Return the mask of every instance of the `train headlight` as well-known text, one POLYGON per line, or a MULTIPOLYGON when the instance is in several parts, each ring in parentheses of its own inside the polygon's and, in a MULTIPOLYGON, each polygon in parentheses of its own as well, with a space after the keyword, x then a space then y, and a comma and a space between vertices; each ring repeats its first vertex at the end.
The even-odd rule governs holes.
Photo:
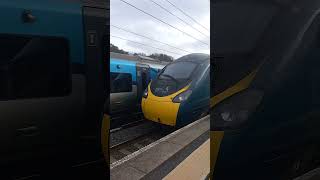
POLYGON ((229 130, 233 130, 238 129, 245 125, 248 121, 250 116, 254 113, 257 107, 260 103, 262 99, 263 95, 263 91, 253 90, 246 90, 232 96, 218 104, 213 108, 211 112, 211 116, 213 119, 213 123, 211 123, 212 128, 211 129, 219 131, 229 130))
POLYGON ((147 87, 144 91, 142 96, 144 97, 142 98, 147 98, 148 94, 148 89, 147 87))
POLYGON ((192 93, 192 90, 187 90, 179 94, 173 98, 172 102, 176 103, 180 103, 187 100, 192 93))

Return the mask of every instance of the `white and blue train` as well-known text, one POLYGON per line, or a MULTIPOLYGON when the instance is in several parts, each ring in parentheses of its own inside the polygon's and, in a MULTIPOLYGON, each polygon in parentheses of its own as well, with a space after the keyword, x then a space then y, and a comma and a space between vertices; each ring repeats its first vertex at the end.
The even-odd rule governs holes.
POLYGON ((141 113, 141 100, 143 92, 147 88, 150 81, 156 78, 158 73, 164 68, 167 63, 150 58, 141 56, 136 56, 124 54, 115 53, 111 52, 110 55, 110 104, 111 124, 111 128, 114 128, 128 122, 128 117, 138 117, 141 113))

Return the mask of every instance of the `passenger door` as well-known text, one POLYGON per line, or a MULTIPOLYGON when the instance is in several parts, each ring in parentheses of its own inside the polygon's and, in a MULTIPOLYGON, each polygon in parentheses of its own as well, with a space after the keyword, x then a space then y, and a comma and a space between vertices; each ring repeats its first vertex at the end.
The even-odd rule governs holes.
POLYGON ((137 62, 137 81, 138 91, 137 96, 138 104, 142 103, 141 102, 142 95, 145 89, 147 88, 151 78, 150 77, 150 69, 149 65, 145 64, 138 64, 137 62))

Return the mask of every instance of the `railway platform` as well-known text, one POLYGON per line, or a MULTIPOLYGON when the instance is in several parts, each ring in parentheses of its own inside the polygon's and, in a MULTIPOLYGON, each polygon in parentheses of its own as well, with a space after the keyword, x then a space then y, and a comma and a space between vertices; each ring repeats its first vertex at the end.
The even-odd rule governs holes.
POLYGON ((174 131, 163 137, 118 160, 111 163, 110 168, 111 179, 123 180, 130 179, 168 179, 166 180, 175 179, 204 179, 208 176, 210 168, 210 150, 209 133, 210 117, 206 116, 186 126, 174 131))

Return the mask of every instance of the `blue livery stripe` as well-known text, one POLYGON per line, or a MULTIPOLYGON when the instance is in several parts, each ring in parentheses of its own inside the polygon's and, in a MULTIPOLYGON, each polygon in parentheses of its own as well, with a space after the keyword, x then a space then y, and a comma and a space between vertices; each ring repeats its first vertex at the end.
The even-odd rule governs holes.
POLYGON ((132 76, 132 81, 137 81, 136 72, 136 63, 131 61, 121 59, 111 58, 110 59, 110 70, 111 72, 126 73, 130 73, 132 76), (119 65, 120 68, 116 67, 119 65))
POLYGON ((157 77, 158 73, 158 69, 152 68, 150 68, 150 73, 151 79, 155 79, 157 77))

